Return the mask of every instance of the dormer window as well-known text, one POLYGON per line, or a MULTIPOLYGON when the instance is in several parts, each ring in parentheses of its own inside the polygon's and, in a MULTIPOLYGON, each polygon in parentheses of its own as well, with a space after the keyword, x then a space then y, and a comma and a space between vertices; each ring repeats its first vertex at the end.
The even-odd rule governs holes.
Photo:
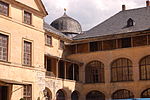
POLYGON ((134 20, 130 18, 129 18, 127 22, 127 27, 135 26, 134 25, 134 20))

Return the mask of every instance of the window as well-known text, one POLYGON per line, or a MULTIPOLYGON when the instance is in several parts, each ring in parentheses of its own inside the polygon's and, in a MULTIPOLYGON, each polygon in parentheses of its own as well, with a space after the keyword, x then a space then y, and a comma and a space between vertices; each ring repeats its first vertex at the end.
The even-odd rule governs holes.
POLYGON ((127 22, 127 27, 129 27, 134 26, 134 22, 130 17, 127 22))
POLYGON ((93 91, 89 92, 86 96, 86 100, 105 100, 105 95, 102 93, 98 91, 93 91))
POLYGON ((32 14, 28 12, 24 11, 24 23, 28 24, 32 24, 32 14))
POLYGON ((31 60, 32 56, 32 46, 31 42, 24 41, 24 65, 31 66, 31 64, 32 58, 31 60))
POLYGON ((60 60, 58 64, 58 77, 61 78, 65 78, 65 68, 63 67, 65 67, 64 63, 65 65, 65 62, 61 60, 60 60))
POLYGON ((150 88, 145 90, 141 93, 141 98, 150 98, 150 88))
POLYGON ((32 100, 32 85, 24 85, 24 91, 23 96, 25 100, 32 100))
POLYGON ((111 68, 111 81, 114 82, 131 81, 132 81, 132 73, 133 75, 132 68, 132 63, 129 59, 123 58, 121 58, 116 60, 112 63, 111 68))
POLYGON ((0 2, 0 14, 7 16, 9 16, 9 4, 5 3, 1 1, 0 2))
POLYGON ((141 59, 140 63, 139 63, 140 77, 141 80, 150 80, 150 55, 148 56, 147 56, 141 59))
POLYGON ((90 50, 91 52, 95 51, 99 51, 102 50, 102 43, 100 42, 90 42, 90 50))
POLYGON ((0 34, 0 60, 3 61, 7 61, 8 59, 8 36, 0 34))
POLYGON ((46 37, 46 45, 51 46, 52 46, 52 37, 48 35, 46 37))
POLYGON ((62 90, 58 90, 56 94, 56 100, 65 100, 65 95, 63 91, 62 90))
POLYGON ((116 49, 116 40, 105 40, 107 41, 103 41, 103 50, 109 50, 116 49))
POLYGON ((145 36, 139 36, 133 37, 133 46, 143 46, 148 44, 147 41, 147 35, 143 35, 145 36))
POLYGON ((65 48, 64 41, 62 40, 60 40, 60 49, 64 49, 65 48))
POLYGON ((123 39, 119 39, 118 42, 118 48, 126 48, 131 47, 131 38, 121 38, 123 39))
POLYGON ((113 93, 112 98, 113 99, 127 99, 134 98, 134 97, 133 93, 128 90, 122 89, 121 90, 117 90, 117 91, 113 93))
POLYGON ((87 65, 85 71, 86 69, 85 74, 86 83, 100 83, 104 82, 104 64, 98 61, 93 61, 88 64, 87 65))
POLYGON ((74 80, 79 81, 79 66, 76 64, 72 64, 69 68, 69 78, 70 80, 74 80))
POLYGON ((79 100, 79 95, 77 91, 74 91, 71 95, 71 100, 79 100))
POLYGON ((77 44, 77 53, 87 53, 88 51, 88 43, 84 43, 80 44, 77 44))

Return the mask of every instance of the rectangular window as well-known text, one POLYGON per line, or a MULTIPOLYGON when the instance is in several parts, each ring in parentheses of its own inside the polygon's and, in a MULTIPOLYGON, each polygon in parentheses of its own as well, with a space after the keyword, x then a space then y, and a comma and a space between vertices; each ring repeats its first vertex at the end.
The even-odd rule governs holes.
POLYGON ((139 36, 133 37, 133 46, 143 46, 148 44, 147 41, 147 35, 143 35, 145 36, 139 36))
POLYGON ((98 51, 98 42, 90 42, 90 50, 91 52, 96 51, 98 51))
POLYGON ((111 50, 116 48, 116 40, 105 40, 107 41, 103 41, 103 50, 111 50))
POLYGON ((7 16, 9 16, 9 4, 5 3, 1 1, 0 2, 0 14, 7 16))
POLYGON ((31 64, 32 58, 31 60, 32 56, 32 43, 30 42, 24 41, 24 65, 32 66, 31 65, 31 64))
POLYGON ((0 60, 5 61, 9 60, 8 59, 8 36, 0 34, 0 60))
POLYGON ((90 52, 98 51, 102 50, 102 42, 90 42, 90 52))
POLYGON ((24 11, 24 23, 31 25, 32 23, 32 14, 28 12, 24 11))
POLYGON ((25 100, 32 100, 32 85, 24 85, 24 91, 23 96, 25 100))
POLYGON ((118 48, 126 48, 131 47, 131 38, 122 38, 118 40, 118 48))
POLYGON ((60 40, 60 49, 64 49, 65 48, 64 41, 62 40, 60 40))
POLYGON ((46 37, 46 45, 51 46, 52 46, 52 37, 48 35, 46 37))
POLYGON ((88 43, 84 43, 82 44, 77 44, 77 53, 86 53, 90 50, 88 50, 88 45, 89 47, 88 43))

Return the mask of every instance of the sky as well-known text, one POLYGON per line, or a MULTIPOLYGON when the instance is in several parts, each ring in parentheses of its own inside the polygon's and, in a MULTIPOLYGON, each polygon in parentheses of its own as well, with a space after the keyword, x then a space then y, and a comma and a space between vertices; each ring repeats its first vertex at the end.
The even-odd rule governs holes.
POLYGON ((112 16, 120 11, 121 11, 123 3, 124 4, 126 5, 126 9, 131 9, 135 8, 144 7, 146 6, 146 0, 42 0, 49 15, 45 17, 45 21, 50 24, 51 22, 60 17, 64 14, 64 8, 68 9, 67 10, 66 12, 68 16, 69 16, 77 20, 81 24, 83 32, 88 30, 112 16))

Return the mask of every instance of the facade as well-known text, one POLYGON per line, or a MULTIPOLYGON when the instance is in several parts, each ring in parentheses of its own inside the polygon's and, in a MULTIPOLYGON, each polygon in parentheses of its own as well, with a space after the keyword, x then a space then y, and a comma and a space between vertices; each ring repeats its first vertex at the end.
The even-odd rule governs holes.
POLYGON ((80 23, 76 20, 68 16, 65 11, 63 16, 57 19, 50 24, 48 24, 42 20, 47 14, 41 0, 0 0, 0 100, 106 100, 117 99, 140 98, 150 98, 150 47, 150 7, 150 1, 146 1, 146 7, 128 10, 125 9, 125 5, 122 6, 122 11, 121 11, 102 23, 83 33, 80 23))

